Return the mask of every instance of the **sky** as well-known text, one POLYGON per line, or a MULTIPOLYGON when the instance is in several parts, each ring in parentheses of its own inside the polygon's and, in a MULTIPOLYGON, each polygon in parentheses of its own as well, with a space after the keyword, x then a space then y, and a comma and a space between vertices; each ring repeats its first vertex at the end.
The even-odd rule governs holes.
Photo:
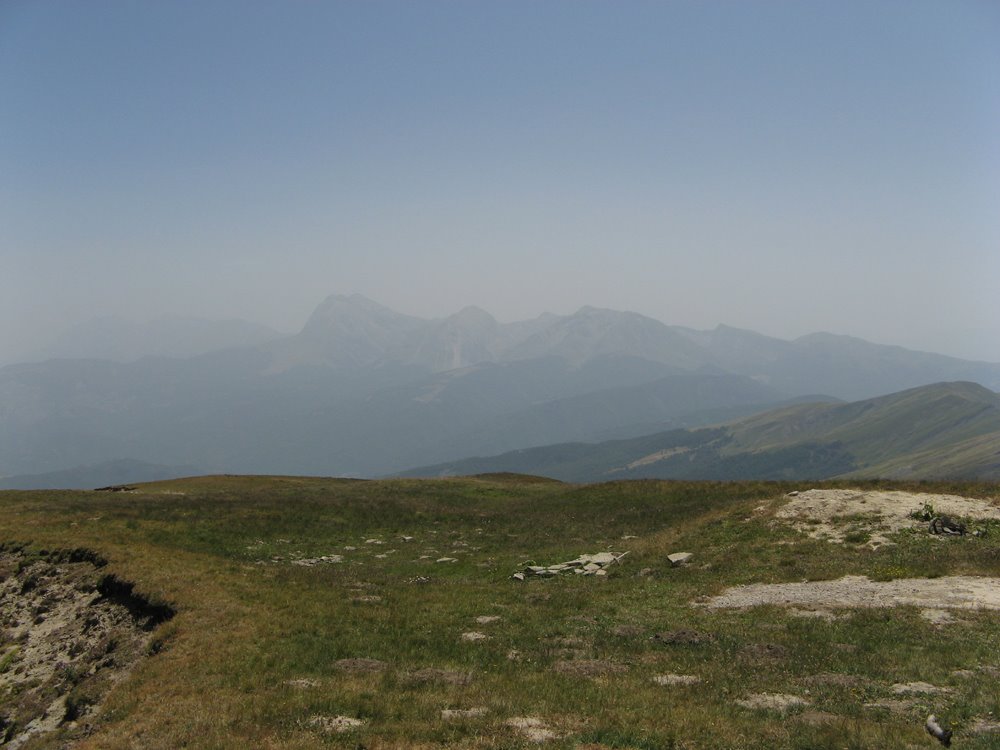
POLYGON ((360 293, 404 313, 437 318, 474 303, 506 322, 590 305, 641 312, 666 323, 707 329, 723 323, 786 338, 823 330, 967 358, 1000 361, 1000 4, 992 0, 660 0, 656 2, 575 0, 282 2, 183 0, 161 3, 102 0, 3 0, 0 4, 0 362, 14 360, 76 323, 108 314, 143 320, 169 314, 250 320, 294 333, 326 295, 360 293))

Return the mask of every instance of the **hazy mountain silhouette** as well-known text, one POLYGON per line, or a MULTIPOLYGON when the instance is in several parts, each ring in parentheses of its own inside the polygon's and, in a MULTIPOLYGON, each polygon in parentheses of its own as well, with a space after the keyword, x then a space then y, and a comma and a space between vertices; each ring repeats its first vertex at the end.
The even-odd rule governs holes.
POLYGON ((600 440, 609 436, 635 436, 666 427, 702 425, 752 413, 811 393, 846 399, 866 398, 939 381, 965 380, 1000 389, 1000 365, 966 361, 820 333, 789 342, 725 326, 705 332, 669 326, 638 314, 585 307, 570 316, 547 315, 516 323, 501 323, 474 306, 447 317, 430 320, 404 315, 358 295, 333 295, 322 303, 299 333, 240 348, 231 347, 187 358, 147 357, 130 362, 70 358, 0 368, 0 473, 9 475, 47 472, 129 457, 159 465, 210 466, 222 471, 371 476, 448 460, 570 440, 600 440))

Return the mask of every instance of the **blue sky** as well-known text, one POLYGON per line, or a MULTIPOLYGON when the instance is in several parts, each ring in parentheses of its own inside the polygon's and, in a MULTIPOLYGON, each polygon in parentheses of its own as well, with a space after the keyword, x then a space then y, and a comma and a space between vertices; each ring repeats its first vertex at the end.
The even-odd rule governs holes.
POLYGON ((634 310, 673 324, 710 328, 722 322, 788 338, 821 329, 955 355, 1000 361, 1000 7, 994 0, 647 2, 140 2, 5 0, 0 11, 0 363, 80 320, 114 313, 140 319, 166 314, 248 318, 292 332, 327 294, 360 292, 406 313, 438 317, 477 303, 504 321, 571 311, 584 304, 634 310))

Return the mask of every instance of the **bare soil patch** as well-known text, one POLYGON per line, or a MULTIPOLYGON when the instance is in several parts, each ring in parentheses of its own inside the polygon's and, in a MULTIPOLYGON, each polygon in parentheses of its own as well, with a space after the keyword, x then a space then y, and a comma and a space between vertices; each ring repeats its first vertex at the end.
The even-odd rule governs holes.
POLYGON ((811 489, 790 497, 788 501, 776 514, 777 518, 788 520, 795 528, 814 538, 824 538, 832 542, 842 543, 853 528, 862 526, 871 533, 868 545, 877 547, 889 541, 887 535, 905 528, 926 527, 927 523, 912 517, 927 505, 933 506, 935 513, 964 518, 1000 520, 1000 507, 987 501, 954 495, 892 491, 868 491, 845 489, 811 489))

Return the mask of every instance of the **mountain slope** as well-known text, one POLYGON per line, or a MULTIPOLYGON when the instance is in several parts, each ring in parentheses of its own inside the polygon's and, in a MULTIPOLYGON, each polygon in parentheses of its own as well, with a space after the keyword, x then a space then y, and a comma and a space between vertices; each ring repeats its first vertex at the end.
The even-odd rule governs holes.
POLYGON ((587 481, 591 479, 654 477, 696 479, 762 478, 767 479, 817 479, 844 476, 906 478, 1000 478, 1000 396, 974 383, 940 383, 878 398, 847 404, 807 404, 776 410, 712 429, 678 430, 639 438, 592 444, 562 444, 514 452, 490 458, 476 458, 407 471, 404 476, 431 476, 508 471, 540 474, 570 481, 587 481))

